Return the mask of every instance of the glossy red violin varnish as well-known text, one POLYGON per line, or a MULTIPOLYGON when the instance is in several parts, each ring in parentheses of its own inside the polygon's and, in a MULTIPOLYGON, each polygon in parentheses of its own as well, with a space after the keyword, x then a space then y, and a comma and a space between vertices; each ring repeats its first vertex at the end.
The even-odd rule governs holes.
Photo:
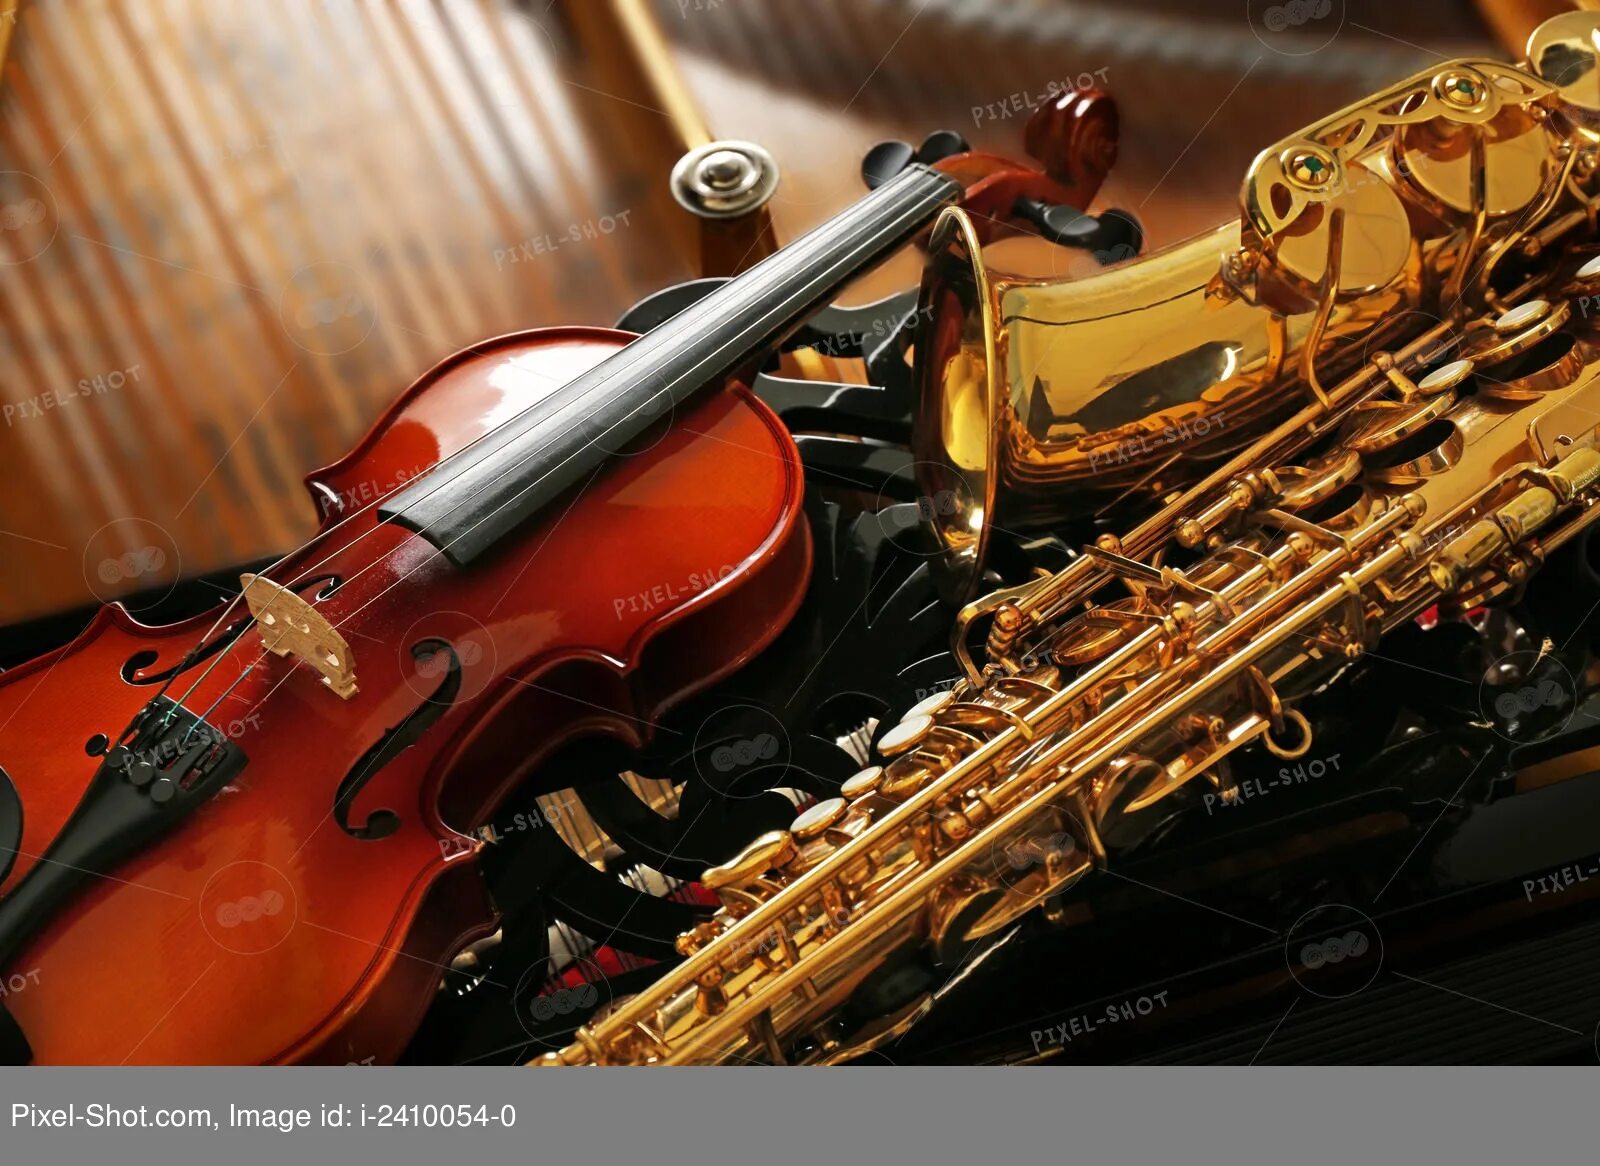
MULTIPOLYGON (((495 926, 471 850, 460 838, 557 745, 577 734, 606 733, 638 745, 663 709, 739 666, 779 633, 802 597, 811 564, 798 451, 776 417, 744 388, 731 386, 700 401, 467 571, 454 569, 425 541, 394 526, 376 526, 370 504, 615 351, 632 337, 605 329, 569 328, 516 333, 451 358, 418 381, 348 456, 307 480, 324 520, 322 533, 268 575, 285 586, 328 575, 343 582, 316 605, 349 641, 360 691, 342 701, 310 669, 271 655, 240 681, 262 650, 251 628, 184 704, 200 712, 238 681, 211 717, 250 757, 242 774, 167 837, 75 898, 8 968, 38 973, 6 1002, 42 1063, 231 1063, 390 1060, 410 1037, 451 954, 495 926), (461 689, 450 711, 366 785, 348 812, 357 825, 382 808, 400 815, 396 833, 374 841, 350 837, 334 818, 335 789, 365 751, 436 690, 440 673, 410 647, 432 636, 451 642, 462 662, 461 689)), ((0 676, 0 761, 24 800, 24 839, 7 887, 28 871, 61 828, 98 764, 83 747, 98 732, 115 737, 160 686, 122 680, 124 663, 144 649, 159 654, 135 679, 173 667, 216 616, 150 629, 110 606, 68 647, 0 676)), ((168 695, 181 696, 209 660, 178 677, 168 695)))

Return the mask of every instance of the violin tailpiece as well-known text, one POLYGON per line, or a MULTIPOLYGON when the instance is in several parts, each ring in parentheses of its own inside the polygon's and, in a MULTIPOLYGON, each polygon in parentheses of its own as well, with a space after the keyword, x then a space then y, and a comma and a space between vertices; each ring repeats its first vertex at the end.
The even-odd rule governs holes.
POLYGON ((247 573, 240 577, 245 602, 256 621, 265 647, 280 657, 292 655, 321 674, 324 683, 343 699, 349 699, 357 690, 353 655, 346 641, 311 604, 298 595, 264 576, 247 573))

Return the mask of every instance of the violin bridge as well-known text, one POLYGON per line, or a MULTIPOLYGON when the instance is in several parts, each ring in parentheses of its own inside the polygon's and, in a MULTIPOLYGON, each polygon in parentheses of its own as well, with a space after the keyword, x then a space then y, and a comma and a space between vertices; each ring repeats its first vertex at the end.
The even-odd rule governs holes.
POLYGON ((349 699, 357 690, 354 658, 347 643, 322 614, 300 596, 263 576, 247 573, 240 577, 245 602, 256 620, 265 648, 281 657, 291 654, 320 673, 324 683, 342 698, 349 699))

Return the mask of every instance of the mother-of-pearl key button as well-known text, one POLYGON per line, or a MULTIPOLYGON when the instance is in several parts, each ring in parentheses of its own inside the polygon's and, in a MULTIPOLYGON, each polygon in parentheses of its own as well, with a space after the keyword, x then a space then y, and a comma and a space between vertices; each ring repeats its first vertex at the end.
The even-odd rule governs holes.
POLYGON ((817 803, 806 810, 795 819, 790 828, 790 834, 798 841, 806 841, 820 836, 843 817, 847 809, 847 802, 842 798, 832 798, 817 803))
POLYGON ((1474 362, 1468 359, 1458 359, 1447 363, 1429 373, 1417 382, 1417 387, 1422 391, 1430 394, 1456 387, 1465 381, 1472 373, 1475 367, 1474 362))
POLYGON ((1589 259, 1576 270, 1574 277, 1579 280, 1586 281, 1600 279, 1600 254, 1589 259))
POLYGON ((1509 310, 1495 320, 1493 326, 1496 332, 1504 334, 1517 332, 1543 319, 1551 311, 1551 305, 1543 299, 1534 299, 1509 310))
POLYGON ((954 693, 949 690, 943 690, 929 695, 911 707, 902 717, 902 721, 921 716, 934 716, 955 701, 954 693))
POLYGON ((926 715, 909 716, 884 734, 878 743, 878 749, 884 756, 893 756, 912 748, 925 739, 934 726, 934 720, 926 715))
POLYGON ((884 769, 880 766, 871 766, 860 771, 840 784, 840 793, 844 798, 853 799, 861 797, 877 788, 883 777, 884 769))

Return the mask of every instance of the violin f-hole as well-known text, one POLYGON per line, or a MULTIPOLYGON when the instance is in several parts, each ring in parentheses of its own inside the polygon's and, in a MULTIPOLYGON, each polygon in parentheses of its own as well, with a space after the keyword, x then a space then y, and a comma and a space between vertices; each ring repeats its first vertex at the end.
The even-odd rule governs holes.
POLYGON ((388 809, 375 810, 361 825, 352 825, 349 820, 350 807, 361 791, 391 760, 412 744, 454 704, 461 686, 461 660, 449 641, 429 637, 412 645, 411 654, 419 675, 438 675, 442 677, 434 691, 399 723, 386 730, 377 742, 359 758, 339 785, 334 802, 334 817, 341 829, 351 837, 367 840, 377 840, 393 834, 401 824, 398 814, 388 809))

